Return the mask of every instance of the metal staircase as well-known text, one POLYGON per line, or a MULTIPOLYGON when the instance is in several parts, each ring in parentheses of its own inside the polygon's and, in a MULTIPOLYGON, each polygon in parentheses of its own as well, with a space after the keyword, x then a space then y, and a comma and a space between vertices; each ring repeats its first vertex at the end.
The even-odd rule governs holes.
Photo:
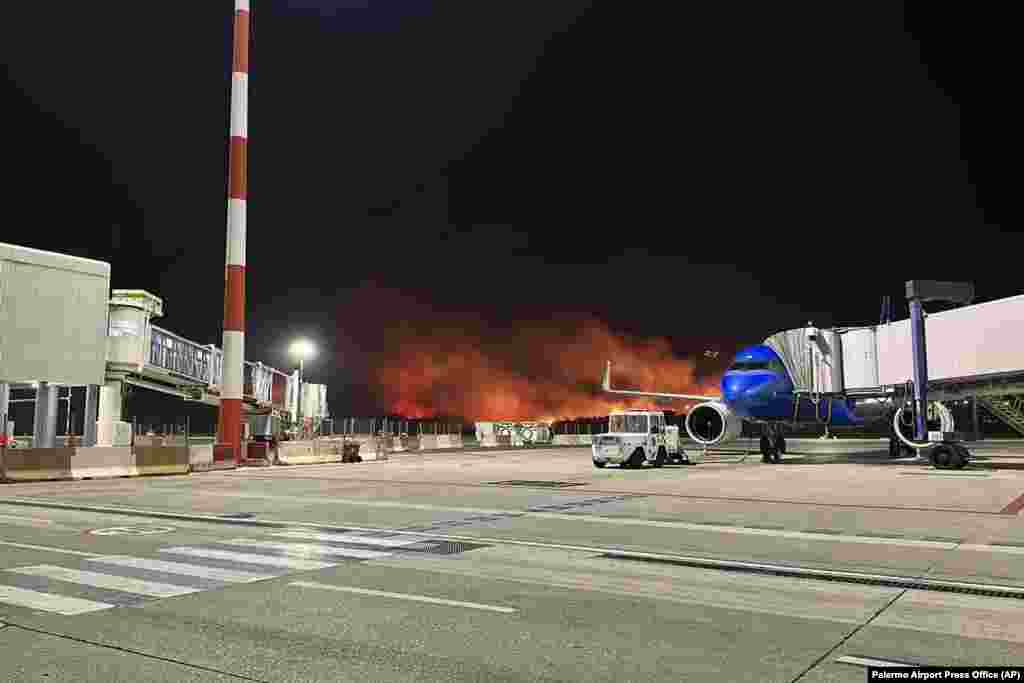
POLYGON ((1024 396, 1018 395, 1000 397, 996 396, 982 397, 977 397, 977 401, 983 406, 994 416, 998 418, 1024 437, 1024 396))

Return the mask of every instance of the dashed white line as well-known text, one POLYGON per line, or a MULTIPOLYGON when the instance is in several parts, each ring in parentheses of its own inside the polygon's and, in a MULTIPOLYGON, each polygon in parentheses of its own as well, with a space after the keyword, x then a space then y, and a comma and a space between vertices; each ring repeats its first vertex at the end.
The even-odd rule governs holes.
POLYGON ((0 602, 33 609, 52 612, 68 616, 109 609, 116 605, 70 597, 62 596, 9 586, 0 585, 0 602))
POLYGON ((197 577, 230 583, 247 583, 276 578, 277 575, 263 574, 258 574, 236 570, 230 570, 206 566, 127 556, 112 556, 93 559, 92 563, 107 564, 135 568, 174 574, 197 577))
POLYGON ((476 603, 443 599, 409 594, 395 593, 354 587, 325 584, 313 582, 298 581, 288 584, 295 586, 372 596, 407 600, 426 603, 469 608, 502 613, 514 613, 518 611, 514 608, 476 603))
POLYGON ((23 567, 5 570, 10 572, 30 576, 39 576, 77 584, 160 598, 179 596, 197 592, 201 589, 180 586, 119 576, 48 565, 42 565, 31 567, 23 567))
POLYGON ((292 543, 277 543, 246 539, 232 539, 224 541, 219 541, 220 544, 252 549, 284 552, 288 555, 302 558, 320 555, 330 557, 342 557, 364 559, 379 559, 391 556, 393 552, 386 552, 355 548, 343 548, 312 544, 292 543))
POLYGON ((835 660, 837 663, 850 664, 863 667, 898 667, 911 668, 920 666, 921 665, 865 657, 851 656, 843 656, 835 660))
POLYGON ((243 563, 257 565, 267 565, 305 571, 328 568, 336 565, 336 563, 324 562, 287 557, 273 557, 264 555, 240 553, 204 548, 182 547, 173 547, 171 548, 160 548, 160 552, 204 558, 228 560, 243 563))
POLYGON ((0 541, 0 545, 29 549, 68 554, 94 558, 102 556, 98 554, 53 547, 4 541, 0 541))

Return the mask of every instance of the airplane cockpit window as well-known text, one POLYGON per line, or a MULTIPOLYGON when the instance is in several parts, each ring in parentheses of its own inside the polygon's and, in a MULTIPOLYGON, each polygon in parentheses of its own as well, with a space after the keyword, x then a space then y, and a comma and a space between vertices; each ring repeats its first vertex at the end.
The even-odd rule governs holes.
POLYGON ((774 369, 769 362, 740 361, 733 364, 728 370, 731 371, 740 371, 761 370, 774 369))

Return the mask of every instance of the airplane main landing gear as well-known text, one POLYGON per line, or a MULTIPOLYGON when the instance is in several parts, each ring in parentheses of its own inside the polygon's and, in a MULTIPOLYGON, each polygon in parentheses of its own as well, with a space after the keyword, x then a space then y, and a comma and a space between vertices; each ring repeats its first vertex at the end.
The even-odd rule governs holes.
POLYGON ((942 443, 932 448, 929 454, 929 458, 933 466, 938 469, 962 469, 968 464, 969 453, 966 448, 957 443, 942 443))

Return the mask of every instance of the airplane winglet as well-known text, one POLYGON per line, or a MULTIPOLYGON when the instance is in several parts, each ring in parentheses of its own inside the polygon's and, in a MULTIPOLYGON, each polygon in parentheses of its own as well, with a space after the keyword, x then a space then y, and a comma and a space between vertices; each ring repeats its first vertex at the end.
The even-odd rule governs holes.
POLYGON ((605 391, 611 391, 611 381, 610 383, 612 361, 608 360, 606 364, 606 369, 603 377, 602 384, 602 389, 605 391))

